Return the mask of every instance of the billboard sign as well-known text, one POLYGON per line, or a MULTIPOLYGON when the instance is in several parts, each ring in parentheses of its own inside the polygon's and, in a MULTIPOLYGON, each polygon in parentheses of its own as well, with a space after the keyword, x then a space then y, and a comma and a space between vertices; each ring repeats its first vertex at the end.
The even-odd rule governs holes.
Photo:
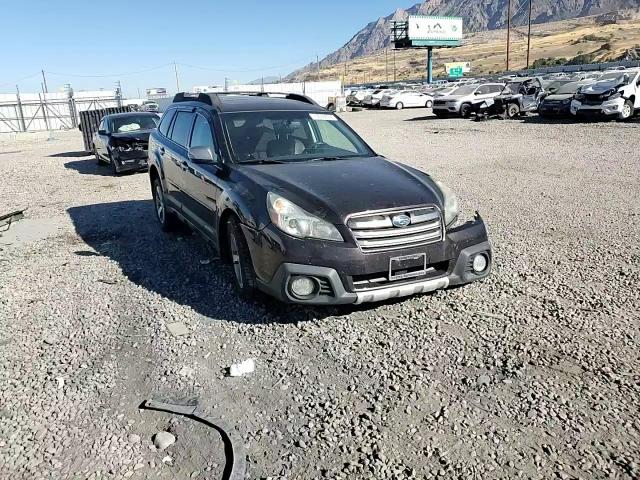
POLYGON ((416 15, 408 17, 408 36, 413 46, 458 46, 461 44, 463 35, 463 21, 461 17, 420 16, 416 15))
POLYGON ((452 63, 445 63, 445 69, 447 73, 450 77, 462 77, 465 73, 469 73, 471 70, 471 66, 470 62, 456 62, 452 63))

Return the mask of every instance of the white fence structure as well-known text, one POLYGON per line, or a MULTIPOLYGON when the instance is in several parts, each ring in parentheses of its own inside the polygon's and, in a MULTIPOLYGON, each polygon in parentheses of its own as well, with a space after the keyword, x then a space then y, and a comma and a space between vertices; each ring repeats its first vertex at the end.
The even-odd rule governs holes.
POLYGON ((230 85, 227 91, 264 92, 293 93, 304 94, 312 99, 322 107, 327 107, 329 103, 329 97, 342 96, 342 81, 323 81, 321 82, 278 83, 272 84, 244 85, 230 85))
POLYGON ((69 129, 76 128, 79 121, 79 112, 82 111, 123 106, 118 90, 107 90, 76 92, 71 90, 67 92, 55 93, 32 93, 0 94, 0 133, 9 133, 69 129))

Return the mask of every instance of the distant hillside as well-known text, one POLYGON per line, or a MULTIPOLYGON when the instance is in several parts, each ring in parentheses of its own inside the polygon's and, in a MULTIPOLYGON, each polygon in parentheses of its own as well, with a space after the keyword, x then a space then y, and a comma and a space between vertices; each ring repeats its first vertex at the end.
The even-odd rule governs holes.
MULTIPOLYGON (((357 33, 341 48, 324 58, 321 62, 322 67, 328 66, 374 53, 390 46, 391 42, 390 34, 393 21, 405 20, 410 14, 458 16, 464 17, 465 32, 476 32, 504 28, 507 22, 507 10, 508 0, 426 0, 407 9, 399 9, 389 16, 380 18, 370 23, 357 33)), ((609 12, 623 9, 640 7, 640 0, 534 0, 532 14, 533 22, 537 24, 609 12)), ((529 0, 512 0, 512 21, 514 25, 527 24, 529 0)), ((303 78, 314 68, 316 64, 310 64, 288 76, 289 80, 303 78)))

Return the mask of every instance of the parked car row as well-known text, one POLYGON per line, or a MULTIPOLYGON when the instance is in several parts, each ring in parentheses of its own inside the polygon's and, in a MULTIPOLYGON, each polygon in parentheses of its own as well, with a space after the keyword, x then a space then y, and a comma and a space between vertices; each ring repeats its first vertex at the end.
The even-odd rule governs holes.
POLYGON ((640 109, 640 68, 610 70, 603 72, 579 72, 575 74, 553 74, 539 77, 505 76, 495 81, 477 80, 425 86, 415 85, 400 89, 382 85, 375 89, 350 91, 348 104, 376 108, 432 107, 435 115, 439 117, 452 116, 487 118, 498 117, 514 118, 534 112, 544 117, 566 117, 613 118, 624 121, 635 115, 640 109))

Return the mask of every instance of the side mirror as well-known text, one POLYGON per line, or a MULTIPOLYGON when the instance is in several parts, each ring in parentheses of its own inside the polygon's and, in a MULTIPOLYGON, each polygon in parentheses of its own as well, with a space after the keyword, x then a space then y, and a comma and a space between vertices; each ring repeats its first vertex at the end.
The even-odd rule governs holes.
POLYGON ((474 95, 476 95, 476 96, 481 94, 481 92, 477 90, 475 92, 474 90, 474 95))
POLYGON ((195 164, 208 165, 215 165, 219 164, 219 159, 218 155, 214 152, 213 147, 209 146, 200 146, 196 147, 189 148, 188 154, 189 160, 195 164))

